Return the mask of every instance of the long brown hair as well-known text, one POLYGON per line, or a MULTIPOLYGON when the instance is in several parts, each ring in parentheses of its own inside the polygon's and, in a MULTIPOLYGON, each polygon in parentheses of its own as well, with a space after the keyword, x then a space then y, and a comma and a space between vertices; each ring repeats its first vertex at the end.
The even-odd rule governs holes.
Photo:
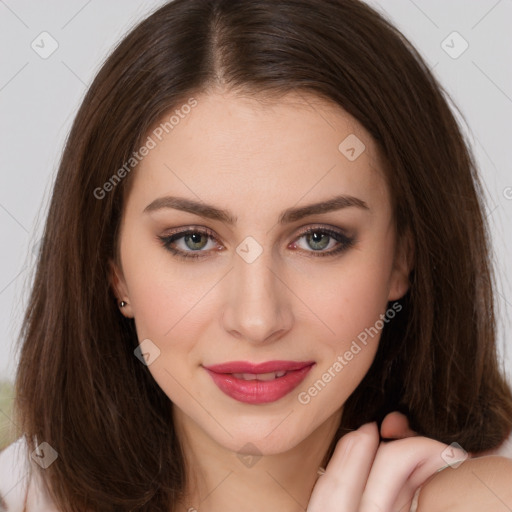
POLYGON ((21 334, 22 342, 16 381, 16 415, 31 450, 45 440, 59 453, 58 459, 41 473, 58 507, 64 511, 173 510, 184 487, 183 454, 172 423, 170 401, 133 353, 138 343, 133 320, 121 315, 109 281, 109 261, 118 257, 117 236, 126 193, 136 167, 99 199, 97 192, 130 158, 165 113, 216 87, 273 98, 291 91, 310 92, 340 105, 371 133, 383 154, 398 236, 412 233, 415 259, 409 292, 400 300, 403 311, 384 327, 374 364, 345 404, 342 421, 332 446, 344 432, 398 409, 408 414, 413 430, 446 443, 456 442, 472 453, 497 447, 512 428, 512 396, 498 365, 495 342, 494 277, 490 257, 490 240, 483 212, 482 188, 472 156, 451 111, 445 93, 410 42, 384 18, 359 0, 176 0, 161 7, 129 33, 102 66, 83 101, 66 144, 54 188, 30 300, 21 334))

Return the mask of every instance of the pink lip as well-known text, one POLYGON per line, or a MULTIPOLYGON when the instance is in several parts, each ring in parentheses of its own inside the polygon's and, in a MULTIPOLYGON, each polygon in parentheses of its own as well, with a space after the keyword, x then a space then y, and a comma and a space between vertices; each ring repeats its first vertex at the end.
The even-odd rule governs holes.
POLYGON ((250 362, 240 361, 229 362, 215 365, 205 366, 206 369, 216 373, 247 373, 258 374, 282 371, 290 371, 299 370, 314 363, 314 361, 297 362, 295 361, 269 361, 255 364, 250 362))
POLYGON ((240 361, 236 361, 204 367, 220 390, 232 398, 245 403, 257 404, 273 402, 285 396, 298 386, 304 379, 315 363, 311 361, 302 362, 286 361, 270 361, 258 364, 240 361), (237 378, 232 373, 244 373, 257 374, 286 371, 284 376, 268 381, 253 380, 249 381, 237 378))

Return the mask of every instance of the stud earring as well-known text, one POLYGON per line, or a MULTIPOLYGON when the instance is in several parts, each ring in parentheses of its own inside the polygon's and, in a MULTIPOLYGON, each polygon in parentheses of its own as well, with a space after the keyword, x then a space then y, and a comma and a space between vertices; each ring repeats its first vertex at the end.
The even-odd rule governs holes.
POLYGON ((125 307, 127 304, 127 302, 123 301, 121 301, 119 305, 121 308, 125 307))

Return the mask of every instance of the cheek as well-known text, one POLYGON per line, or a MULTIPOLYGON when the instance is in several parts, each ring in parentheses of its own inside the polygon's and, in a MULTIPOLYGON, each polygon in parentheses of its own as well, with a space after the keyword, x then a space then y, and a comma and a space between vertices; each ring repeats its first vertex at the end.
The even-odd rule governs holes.
POLYGON ((381 333, 385 324, 380 316, 386 314, 387 296, 387 280, 383 278, 381 272, 371 272, 371 266, 365 266, 344 275, 329 287, 327 294, 317 296, 316 306, 321 313, 321 318, 334 333, 321 337, 321 342, 317 345, 318 363, 314 376, 307 384, 300 389, 297 399, 304 415, 308 418, 309 428, 313 428, 339 410, 363 379, 370 367, 377 351, 381 333))
POLYGON ((136 315, 135 325, 139 341, 150 339, 158 349, 159 356, 149 365, 148 369, 159 386, 174 403, 186 410, 190 405, 189 383, 193 381, 194 370, 197 366, 199 346, 198 342, 201 338, 203 326, 207 323, 208 313, 205 308, 207 300, 206 294, 213 284, 207 281, 198 282, 188 277, 186 273, 176 274, 169 274, 170 264, 166 268, 154 267, 136 276, 132 274, 132 279, 130 291, 134 298, 132 302, 136 315))
POLYGON ((210 275, 201 275, 183 263, 177 263, 173 256, 146 234, 140 233, 138 238, 134 237, 130 240, 145 240, 138 244, 128 240, 124 248, 123 267, 127 276, 130 301, 136 316, 135 322, 139 339, 149 338, 163 347, 176 339, 180 340, 180 348, 187 344, 187 340, 194 338, 194 326, 198 326, 201 322, 198 316, 205 316, 201 308, 208 300, 207 294, 213 283, 210 275))
POLYGON ((389 278, 391 270, 391 262, 385 251, 363 252, 356 251, 339 264, 328 269, 322 268, 309 272, 307 280, 302 279, 300 288, 296 291, 302 297, 307 297, 307 304, 310 310, 314 312, 325 326, 322 345, 330 350, 330 356, 346 350, 350 347, 351 342, 374 325, 386 310, 389 292, 389 278))
MULTIPOLYGON (((330 280, 324 275, 325 269, 310 276, 309 290, 313 282, 323 283, 322 289, 316 288, 316 293, 309 296, 311 309, 316 312, 322 321, 330 330, 324 329, 325 335, 321 336, 316 351, 319 356, 319 363, 313 378, 298 397, 298 401, 315 421, 314 417, 319 414, 325 419, 340 407, 356 388, 364 377, 371 365, 376 353, 383 327, 396 315, 394 310, 387 317, 388 295, 388 284, 392 263, 387 246, 384 250, 380 250, 354 253, 335 269, 329 270, 330 280)), ((300 292, 305 293, 306 286, 300 292)))
POLYGON ((133 283, 132 290, 133 299, 132 301, 133 307, 136 312, 136 323, 139 334, 145 337, 153 337, 162 341, 176 336, 176 332, 180 331, 184 325, 191 326, 193 317, 197 312, 194 311, 194 306, 197 301, 195 295, 181 289, 185 283, 177 279, 167 282, 166 278, 152 279, 148 275, 140 283, 133 283))

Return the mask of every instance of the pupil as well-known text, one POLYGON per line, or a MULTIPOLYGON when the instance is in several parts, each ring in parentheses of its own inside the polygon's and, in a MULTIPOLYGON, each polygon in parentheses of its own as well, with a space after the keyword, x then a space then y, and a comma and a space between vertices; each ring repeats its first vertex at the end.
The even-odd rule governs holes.
POLYGON ((316 244, 318 244, 316 247, 312 245, 312 248, 317 249, 321 249, 325 248, 328 244, 329 243, 321 243, 322 238, 324 238, 326 242, 327 241, 329 237, 329 236, 323 233, 316 232, 312 232, 310 236, 312 240, 311 239, 312 244, 316 244))
POLYGON ((190 241, 195 245, 199 245, 200 247, 188 247, 195 249, 201 248, 201 243, 200 245, 202 234, 200 233, 195 233, 187 235, 186 240, 187 238, 187 242, 190 241))

